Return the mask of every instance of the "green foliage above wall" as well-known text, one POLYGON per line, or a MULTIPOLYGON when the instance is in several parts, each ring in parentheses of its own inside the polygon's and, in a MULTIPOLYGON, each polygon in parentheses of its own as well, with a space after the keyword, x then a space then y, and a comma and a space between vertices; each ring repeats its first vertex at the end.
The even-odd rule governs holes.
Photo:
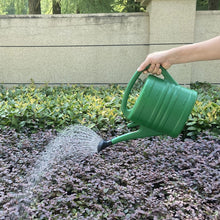
MULTIPOLYGON (((97 0, 56 0, 56 1, 61 8, 61 13, 64 14, 88 13, 100 13, 123 12, 137 12, 142 11, 145 9, 139 5, 141 4, 132 0, 101 0, 103 1, 97 0)), ((1 0, 0 3, 0 15, 13 14, 28 14, 28 0, 1 0)), ((41 8, 41 14, 52 14, 53 12, 53 0, 40 0, 41 8)))

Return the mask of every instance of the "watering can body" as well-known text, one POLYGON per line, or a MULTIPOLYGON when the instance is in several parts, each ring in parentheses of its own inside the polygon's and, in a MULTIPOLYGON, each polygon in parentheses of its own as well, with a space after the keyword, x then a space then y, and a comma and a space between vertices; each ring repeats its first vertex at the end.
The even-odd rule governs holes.
POLYGON ((196 100, 197 96, 196 91, 180 86, 170 75, 162 66, 161 68, 164 79, 159 78, 155 76, 151 75, 148 76, 143 87, 140 92, 139 96, 136 101, 133 107, 130 109, 127 108, 127 102, 131 91, 133 86, 138 78, 142 72, 136 72, 131 79, 125 91, 122 102, 122 111, 126 118, 132 122, 129 127, 139 126, 139 130, 125 134, 116 138, 112 139, 112 143, 114 144, 118 142, 127 140, 147 137, 151 136, 166 135, 173 137, 177 137, 181 132, 191 112, 196 100))

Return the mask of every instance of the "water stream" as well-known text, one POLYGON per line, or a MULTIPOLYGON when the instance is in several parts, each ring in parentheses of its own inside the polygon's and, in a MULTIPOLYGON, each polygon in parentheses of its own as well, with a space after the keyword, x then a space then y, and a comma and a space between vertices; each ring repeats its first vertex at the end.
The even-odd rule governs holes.
POLYGON ((58 136, 47 145, 45 150, 40 157, 36 162, 36 166, 31 170, 31 175, 27 178, 32 185, 37 183, 40 179, 42 175, 50 169, 51 165, 55 162, 60 162, 61 160, 65 160, 65 158, 70 157, 74 160, 81 160, 87 156, 91 155, 97 152, 97 147, 101 139, 102 138, 90 129, 84 126, 78 125, 74 125, 76 126, 71 126, 62 131, 58 136))
POLYGON ((75 161, 79 161, 88 156, 93 154, 97 152, 97 147, 101 139, 102 138, 90 129, 84 126, 78 125, 74 125, 76 126, 71 126, 67 128, 58 134, 56 138, 49 143, 46 147, 44 152, 42 152, 39 158, 36 162, 34 167, 30 170, 30 174, 26 178, 27 182, 23 189, 23 193, 18 196, 19 204, 18 211, 22 217, 25 209, 33 202, 34 198, 33 192, 34 188, 41 180, 42 176, 48 172, 53 164, 64 160, 71 157, 71 159, 75 161))

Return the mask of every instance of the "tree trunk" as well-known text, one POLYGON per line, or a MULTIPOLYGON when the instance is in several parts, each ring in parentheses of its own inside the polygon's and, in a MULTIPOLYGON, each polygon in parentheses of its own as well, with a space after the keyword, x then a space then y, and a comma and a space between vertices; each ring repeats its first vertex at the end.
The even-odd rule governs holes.
POLYGON ((208 9, 211 10, 218 10, 220 4, 220 0, 209 0, 208 5, 208 9))
POLYGON ((41 6, 40 1, 42 0, 28 0, 29 14, 41 14, 41 6))
POLYGON ((57 0, 53 0, 53 14, 61 14, 61 11, 60 0, 59 1, 57 0))

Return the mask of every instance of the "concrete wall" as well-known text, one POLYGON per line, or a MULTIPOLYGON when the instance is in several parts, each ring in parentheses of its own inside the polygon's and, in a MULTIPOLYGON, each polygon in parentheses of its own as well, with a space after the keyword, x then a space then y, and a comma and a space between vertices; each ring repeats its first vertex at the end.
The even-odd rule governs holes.
MULTIPOLYGON (((106 14, 68 15, 10 16, 0 16, 0 83, 8 85, 30 83, 32 79, 35 83, 47 83, 51 84, 70 83, 101 84, 116 83, 127 83, 140 63, 145 59, 146 55, 150 52, 161 50, 192 43, 211 38, 220 34, 220 12, 216 11, 196 12, 196 0, 146 0, 141 3, 147 4, 148 13, 106 14)), ((188 84, 195 81, 207 81, 213 83, 220 83, 220 61, 212 61, 208 62, 199 62, 191 64, 182 64, 171 67, 169 71, 176 81, 182 84, 188 84)))
MULTIPOLYGON (((195 28, 195 42, 198 42, 212 38, 216 36, 220 35, 220 11, 199 11, 196 13, 195 28)), ((219 84, 220 86, 220 61, 218 60, 216 61, 210 61, 193 63, 192 68, 192 76, 191 80, 194 81, 199 81, 203 82, 204 81, 212 83, 219 84)))
POLYGON ((5 84, 28 83, 33 79, 35 83, 110 83, 126 83, 133 74, 140 62, 148 52, 148 41, 149 17, 147 13, 132 13, 130 14, 100 14, 78 15, 38 16, 4 16, 0 17, 0 82, 5 84))

